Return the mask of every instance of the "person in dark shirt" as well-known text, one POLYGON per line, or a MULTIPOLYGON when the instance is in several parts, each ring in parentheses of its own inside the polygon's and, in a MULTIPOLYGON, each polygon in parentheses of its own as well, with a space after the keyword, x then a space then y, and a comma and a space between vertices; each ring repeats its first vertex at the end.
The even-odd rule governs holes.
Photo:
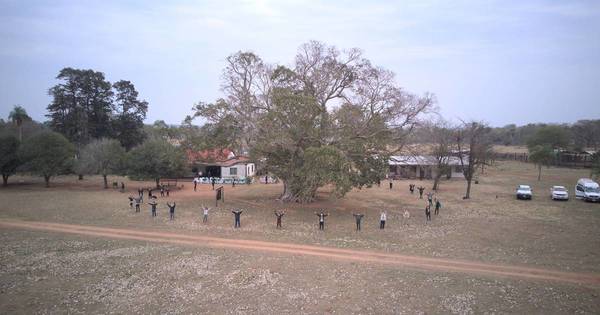
POLYGON ((160 193, 161 197, 164 197, 165 195, 165 190, 164 186, 161 185, 160 189, 160 193))
POLYGON ((411 194, 414 194, 415 185, 413 184, 409 184, 409 190, 411 194))
POLYGON ((285 210, 280 210, 282 211, 275 211, 277 227, 279 229, 283 228, 282 227, 282 218, 285 214, 285 210))
POLYGON ((215 188, 215 186, 216 178, 213 177, 211 178, 212 190, 216 189, 215 188))
POLYGON ((170 220, 174 220, 175 210, 176 204, 174 201, 172 206, 171 204, 167 202, 167 206, 169 207, 170 220))
POLYGON ((121 192, 125 192, 125 186, 124 182, 121 182, 121 192))
POLYGON ((421 186, 417 188, 419 191, 419 195, 420 199, 423 199, 423 193, 425 189, 425 188, 421 186))
POLYGON ((425 209, 426 219, 426 221, 431 221, 431 208, 428 204, 425 209))
POLYGON ((234 215, 235 220, 234 223, 234 228, 238 228, 241 227, 240 219, 241 213, 244 211, 240 209, 241 210, 232 210, 232 212, 234 215))
POLYGON ((134 200, 133 196, 129 196, 128 198, 129 200, 130 209, 133 208, 133 204, 134 200))
POLYGON ((390 178, 389 185, 389 189, 392 190, 393 184, 392 180, 390 178))
POLYGON ((153 200, 149 203, 148 203, 151 207, 151 215, 152 217, 156 217, 157 216, 156 212, 157 202, 154 200, 153 200))
POLYGON ((355 216, 356 224, 356 230, 359 231, 361 230, 361 221, 364 216, 364 214, 355 214, 353 213, 354 218, 355 216))
POLYGON ((439 211, 441 207, 441 202, 436 197, 435 202, 435 207, 434 214, 437 215, 439 214, 439 211))
POLYGON ((140 204, 143 203, 143 195, 138 196, 140 197, 134 199, 135 201, 135 206, 136 212, 140 212, 140 204))
POLYGON ((319 212, 321 213, 316 213, 315 211, 315 216, 316 214, 319 218, 319 228, 320 230, 324 230, 325 216, 326 218, 329 214, 330 213, 325 214, 324 211, 319 212))
POLYGON ((138 188, 138 194, 139 196, 143 196, 143 188, 138 188))

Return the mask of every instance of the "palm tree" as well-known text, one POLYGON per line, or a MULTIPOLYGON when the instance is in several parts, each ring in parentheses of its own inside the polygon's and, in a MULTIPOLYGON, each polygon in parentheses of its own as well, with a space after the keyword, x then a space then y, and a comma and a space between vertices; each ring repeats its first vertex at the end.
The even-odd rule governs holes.
POLYGON ((26 111, 23 107, 19 105, 15 105, 13 110, 10 113, 8 118, 14 123, 16 124, 19 129, 19 140, 21 143, 22 139, 22 125, 24 121, 28 121, 32 119, 29 117, 26 111))

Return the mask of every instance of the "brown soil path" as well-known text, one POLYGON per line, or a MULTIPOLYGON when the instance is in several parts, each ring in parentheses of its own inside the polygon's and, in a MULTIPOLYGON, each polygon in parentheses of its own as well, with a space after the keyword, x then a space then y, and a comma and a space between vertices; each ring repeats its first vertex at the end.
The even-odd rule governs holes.
POLYGON ((217 248, 226 248, 310 256, 340 260, 382 264, 448 272, 457 272, 490 276, 506 276, 515 278, 573 283, 596 286, 600 284, 600 275, 557 271, 545 269, 519 266, 500 265, 450 259, 430 258, 397 254, 317 246, 260 241, 232 239, 204 236, 120 228, 110 228, 82 225, 0 219, 0 226, 6 228, 13 228, 28 229, 112 238, 176 244, 217 248))

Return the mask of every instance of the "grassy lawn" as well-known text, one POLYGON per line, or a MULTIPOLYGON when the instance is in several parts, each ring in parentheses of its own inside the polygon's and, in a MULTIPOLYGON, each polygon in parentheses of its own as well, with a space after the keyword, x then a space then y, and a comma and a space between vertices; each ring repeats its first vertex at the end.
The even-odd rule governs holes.
MULTIPOLYGON (((159 197, 158 217, 153 219, 146 203, 139 214, 130 209, 127 196, 137 194, 137 188, 152 186, 150 182, 132 182, 124 179, 128 191, 104 190, 101 177, 87 177, 82 182, 71 176, 55 178, 51 188, 44 188, 42 179, 16 176, 9 187, 0 189, 0 217, 115 227, 127 227, 224 237, 324 245, 342 248, 365 249, 407 254, 539 267, 567 271, 600 273, 600 205, 573 199, 566 202, 551 201, 549 196, 551 185, 565 185, 571 193, 578 178, 587 176, 589 171, 558 168, 543 169, 541 181, 537 182, 537 171, 533 165, 515 162, 501 162, 496 167, 487 169, 473 188, 471 200, 463 200, 465 180, 443 181, 437 195, 443 205, 440 215, 426 225, 424 211, 425 201, 408 192, 409 182, 431 189, 431 181, 394 181, 392 191, 384 180, 381 186, 352 191, 343 199, 330 198, 328 188, 321 189, 317 202, 310 204, 282 204, 276 200, 283 187, 278 184, 225 187, 225 203, 214 209, 214 194, 209 185, 200 185, 196 193, 191 182, 167 197, 159 197), (531 184, 535 193, 532 201, 515 200, 514 191, 518 184, 531 184), (330 212, 324 232, 319 231, 314 212, 320 209, 330 212), (273 210, 287 207, 282 230, 276 230, 273 210), (242 229, 234 229, 231 208, 243 208, 242 229), (355 232, 353 212, 366 213, 362 231, 355 232), (168 221, 166 201, 177 202, 176 220, 168 221), (378 230, 380 209, 389 211, 385 231, 378 230), (211 206, 208 225, 202 223, 202 203, 211 206), (408 221, 401 217, 405 209, 412 215, 408 221)), ((0 309, 16 312, 104 312, 241 313, 325 313, 335 310, 340 313, 478 313, 486 312, 541 313, 597 313, 600 289, 561 284, 509 279, 497 279, 460 274, 412 270, 321 260, 315 258, 150 244, 133 241, 99 239, 30 231, 2 230, 0 309)))

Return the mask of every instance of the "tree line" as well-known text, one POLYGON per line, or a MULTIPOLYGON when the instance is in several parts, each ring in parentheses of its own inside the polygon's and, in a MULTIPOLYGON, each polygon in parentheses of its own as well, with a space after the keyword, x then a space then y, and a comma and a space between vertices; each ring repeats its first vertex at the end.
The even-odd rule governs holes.
POLYGON ((7 185, 9 177, 19 171, 42 176, 48 187, 53 176, 72 173, 82 174, 101 174, 104 179, 104 187, 108 188, 107 175, 112 174, 127 175, 136 179, 155 179, 158 187, 160 177, 181 176, 185 167, 185 154, 182 149, 171 145, 166 139, 146 130, 144 123, 148 106, 147 102, 139 99, 138 93, 131 81, 121 80, 113 84, 106 80, 103 72, 81 69, 63 68, 56 78, 60 82, 48 90, 52 100, 47 107, 49 120, 41 124, 32 120, 22 106, 15 106, 9 115, 8 122, 0 119, 0 169, 3 179, 3 184, 7 185))
POLYGON ((359 49, 342 50, 313 40, 300 46, 292 63, 288 65, 268 63, 252 52, 237 52, 227 57, 221 87, 224 96, 212 102, 197 102, 179 126, 171 126, 160 120, 151 125, 143 125, 149 103, 141 99, 132 82, 123 80, 112 83, 99 71, 69 68, 62 69, 56 78, 59 82, 48 90, 52 100, 48 107, 48 121, 40 124, 31 121, 22 107, 15 107, 7 122, 0 120, 0 134, 3 138, 1 163, 4 182, 18 170, 43 176, 47 185, 53 176, 68 173, 103 175, 106 188, 108 174, 122 174, 138 179, 153 179, 158 185, 160 177, 181 176, 186 166, 186 150, 219 149, 227 148, 239 153, 249 154, 262 170, 282 179, 283 189, 279 199, 285 202, 311 202, 320 187, 329 186, 334 194, 341 197, 354 188, 370 187, 387 176, 389 156, 410 150, 410 143, 428 143, 437 161, 438 175, 434 180, 435 190, 451 156, 459 159, 467 185, 465 198, 469 198, 471 183, 493 160, 492 144, 528 144, 532 153, 545 149, 536 160, 543 165, 548 147, 556 150, 557 144, 530 140, 547 129, 560 130, 560 138, 565 135, 570 146, 594 147, 598 145, 598 121, 580 121, 572 125, 549 125, 534 124, 518 127, 511 125, 495 129, 482 122, 469 121, 453 126, 442 120, 435 120, 436 100, 433 94, 414 95, 396 84, 393 72, 372 64, 359 49), (192 122, 200 116, 204 123, 198 126, 192 122))

